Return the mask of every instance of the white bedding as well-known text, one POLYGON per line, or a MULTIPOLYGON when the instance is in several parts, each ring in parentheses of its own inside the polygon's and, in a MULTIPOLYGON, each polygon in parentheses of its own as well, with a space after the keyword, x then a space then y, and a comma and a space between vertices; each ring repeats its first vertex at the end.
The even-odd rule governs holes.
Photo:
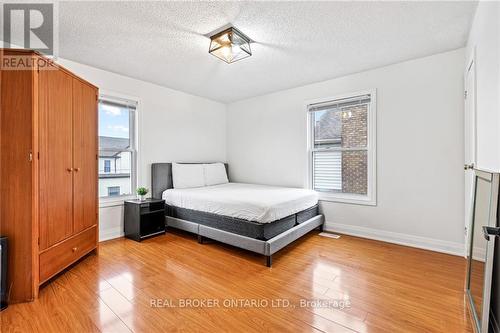
POLYGON ((228 183, 224 184, 195 188, 177 189, 169 189, 163 192, 163 198, 168 205, 238 218, 263 223, 269 223, 291 215, 313 206, 318 203, 318 197, 316 191, 294 188, 290 188, 261 185, 237 183, 228 183))

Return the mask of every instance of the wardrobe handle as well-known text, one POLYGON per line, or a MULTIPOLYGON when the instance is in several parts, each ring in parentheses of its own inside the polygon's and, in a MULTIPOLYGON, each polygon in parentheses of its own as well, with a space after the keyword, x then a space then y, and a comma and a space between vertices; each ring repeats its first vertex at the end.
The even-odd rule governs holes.
POLYGON ((72 250, 74 253, 75 251, 76 253, 77 247, 73 247, 72 250))
POLYGON ((75 168, 74 171, 76 172, 80 171, 80 168, 75 168))
POLYGON ((69 172, 72 172, 73 170, 73 168, 67 168, 68 173, 69 172))

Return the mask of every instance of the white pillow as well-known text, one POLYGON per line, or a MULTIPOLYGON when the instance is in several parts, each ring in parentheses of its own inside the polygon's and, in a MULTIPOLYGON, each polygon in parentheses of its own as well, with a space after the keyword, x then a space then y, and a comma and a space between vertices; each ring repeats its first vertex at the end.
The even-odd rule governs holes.
POLYGON ((173 187, 181 189, 184 188, 188 188, 201 187, 205 186, 204 169, 202 164, 188 164, 172 163, 172 173, 173 187))
POLYGON ((207 186, 220 184, 224 184, 229 182, 227 176, 226 169, 223 163, 212 163, 210 164, 203 164, 205 177, 205 185, 207 186))

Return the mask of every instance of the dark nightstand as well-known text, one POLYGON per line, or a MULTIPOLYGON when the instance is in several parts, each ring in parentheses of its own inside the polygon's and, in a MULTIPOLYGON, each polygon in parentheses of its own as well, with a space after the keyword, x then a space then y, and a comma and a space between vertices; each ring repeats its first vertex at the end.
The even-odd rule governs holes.
POLYGON ((140 241, 146 238, 165 233, 165 201, 160 199, 146 199, 145 201, 135 200, 125 201, 124 212, 124 227, 125 237, 138 241, 140 241))

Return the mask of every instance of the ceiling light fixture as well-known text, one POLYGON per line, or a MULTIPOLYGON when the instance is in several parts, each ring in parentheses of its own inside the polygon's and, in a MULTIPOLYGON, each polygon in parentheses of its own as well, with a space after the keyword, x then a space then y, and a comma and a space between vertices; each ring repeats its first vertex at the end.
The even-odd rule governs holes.
POLYGON ((229 64, 251 56, 252 54, 250 46, 251 40, 250 38, 234 27, 230 27, 210 37, 211 41, 210 44, 209 53, 229 64))

